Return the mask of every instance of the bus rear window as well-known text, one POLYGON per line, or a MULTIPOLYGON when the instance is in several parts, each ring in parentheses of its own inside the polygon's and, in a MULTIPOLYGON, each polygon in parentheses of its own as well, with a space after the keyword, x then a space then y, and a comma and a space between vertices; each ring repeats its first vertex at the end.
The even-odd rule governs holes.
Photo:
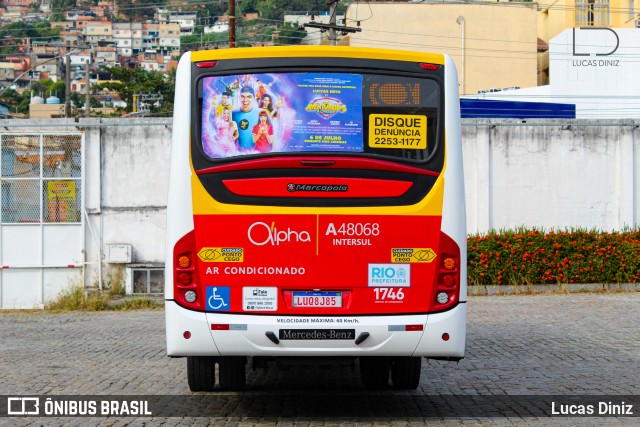
POLYGON ((417 161, 425 161, 436 148, 437 121, 440 104, 440 87, 435 79, 384 75, 348 73, 311 73, 269 73, 202 77, 198 86, 198 94, 201 107, 201 123, 200 134, 203 151, 209 159, 217 159, 274 153, 321 153, 348 154, 359 153, 417 161))

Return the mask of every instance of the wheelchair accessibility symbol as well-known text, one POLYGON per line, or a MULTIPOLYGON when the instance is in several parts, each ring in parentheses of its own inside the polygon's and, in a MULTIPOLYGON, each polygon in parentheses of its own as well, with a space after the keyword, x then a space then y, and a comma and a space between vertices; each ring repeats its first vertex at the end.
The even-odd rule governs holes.
POLYGON ((206 293, 207 309, 214 311, 230 311, 230 287, 206 287, 206 293))

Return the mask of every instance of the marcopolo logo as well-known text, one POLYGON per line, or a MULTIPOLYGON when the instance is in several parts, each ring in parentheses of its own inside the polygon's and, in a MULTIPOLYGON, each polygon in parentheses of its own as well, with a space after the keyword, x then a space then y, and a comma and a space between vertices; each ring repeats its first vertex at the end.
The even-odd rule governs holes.
POLYGON ((410 287, 410 264, 368 264, 368 287, 410 287))
POLYGON ((299 242, 304 243, 311 242, 311 238, 308 231, 299 231, 293 230, 288 226, 285 231, 277 228, 274 221, 270 226, 263 222, 254 222, 248 229, 248 238, 251 243, 257 246, 261 246, 268 245, 277 246, 283 243, 297 243, 299 242))
POLYGON ((287 190, 290 192, 302 191, 305 192, 348 192, 348 185, 336 185, 314 184, 301 184, 289 183, 287 186, 287 190))

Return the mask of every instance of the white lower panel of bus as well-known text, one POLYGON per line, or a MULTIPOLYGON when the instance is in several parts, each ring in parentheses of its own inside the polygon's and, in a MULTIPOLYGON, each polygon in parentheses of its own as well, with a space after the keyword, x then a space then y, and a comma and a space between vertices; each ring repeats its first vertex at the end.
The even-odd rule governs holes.
POLYGON ((449 311, 433 315, 329 317, 321 316, 271 316, 237 315, 193 312, 180 307, 172 301, 167 301, 165 308, 167 327, 167 350, 169 356, 191 356, 195 355, 226 356, 238 355, 249 356, 406 356, 463 357, 465 346, 466 318, 466 302, 449 311), (185 332, 190 332, 190 338, 185 338, 185 332), (448 334, 447 340, 443 339, 444 334, 448 334))

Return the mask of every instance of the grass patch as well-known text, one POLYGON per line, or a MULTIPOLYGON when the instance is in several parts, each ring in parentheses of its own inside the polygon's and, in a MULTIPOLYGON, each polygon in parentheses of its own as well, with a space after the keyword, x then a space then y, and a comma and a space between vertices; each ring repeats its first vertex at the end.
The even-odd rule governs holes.
POLYGON ((103 291, 87 292, 80 286, 74 286, 62 292, 55 300, 49 303, 45 304, 45 310, 56 312, 83 311, 116 311, 139 310, 162 310, 164 307, 155 300, 143 297, 139 297, 130 299, 115 299, 109 290, 103 291))

